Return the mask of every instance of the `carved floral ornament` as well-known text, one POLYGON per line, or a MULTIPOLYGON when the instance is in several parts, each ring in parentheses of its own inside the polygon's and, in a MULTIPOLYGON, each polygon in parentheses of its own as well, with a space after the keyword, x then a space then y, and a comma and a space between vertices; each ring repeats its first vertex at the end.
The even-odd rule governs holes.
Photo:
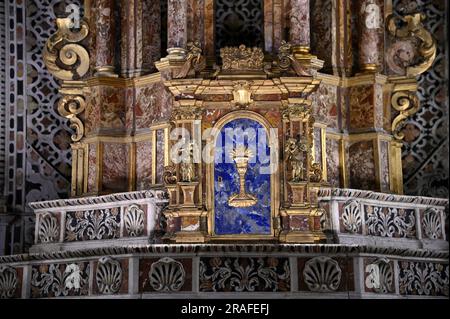
POLYGON ((223 63, 222 70, 262 70, 263 68, 264 54, 261 48, 248 48, 244 45, 240 45, 239 47, 225 47, 220 50, 220 54, 223 63))

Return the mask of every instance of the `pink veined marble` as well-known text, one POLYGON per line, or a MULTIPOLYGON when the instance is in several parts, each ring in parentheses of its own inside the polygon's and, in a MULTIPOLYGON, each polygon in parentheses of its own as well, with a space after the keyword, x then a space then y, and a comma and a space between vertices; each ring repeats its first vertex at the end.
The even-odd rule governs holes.
POLYGON ((174 48, 176 47, 185 48, 187 43, 187 27, 187 12, 188 6, 187 1, 172 0, 168 0, 168 17, 167 15, 168 23, 168 48, 174 48))
POLYGON ((97 0, 97 11, 96 28, 97 32, 96 39, 96 45, 97 49, 96 56, 96 67, 112 66, 114 62, 114 50, 115 46, 114 39, 115 26, 114 15, 114 0, 97 0))
POLYGON ((290 3, 291 5, 289 19, 290 17, 290 42, 294 45, 298 45, 308 47, 310 46, 310 13, 309 0, 291 0, 290 3))

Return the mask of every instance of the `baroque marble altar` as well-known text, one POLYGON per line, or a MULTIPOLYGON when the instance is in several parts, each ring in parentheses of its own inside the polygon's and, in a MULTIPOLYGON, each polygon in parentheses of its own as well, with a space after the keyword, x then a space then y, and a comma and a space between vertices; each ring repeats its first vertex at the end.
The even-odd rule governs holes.
POLYGON ((446 234, 447 199, 404 196, 401 156, 403 123, 421 107, 416 96, 417 77, 434 63, 437 46, 421 22, 426 17, 412 12, 400 16, 393 13, 391 0, 337 1, 335 6, 324 7, 321 14, 336 17, 338 26, 319 16, 321 1, 298 0, 282 1, 257 1, 264 19, 260 18, 262 44, 258 46, 252 42, 220 47, 226 25, 215 11, 214 1, 167 1, 167 8, 156 1, 135 0, 131 1, 85 0, 85 14, 78 29, 73 27, 71 18, 57 18, 58 31, 48 41, 43 53, 46 66, 61 83, 58 111, 72 124, 72 199, 29 204, 36 214, 35 244, 30 255, 0 257, 0 296, 9 298, 110 297, 242 297, 435 298, 448 296, 448 242, 446 234), (319 36, 330 43, 332 50, 325 52, 322 45, 310 40, 319 36))

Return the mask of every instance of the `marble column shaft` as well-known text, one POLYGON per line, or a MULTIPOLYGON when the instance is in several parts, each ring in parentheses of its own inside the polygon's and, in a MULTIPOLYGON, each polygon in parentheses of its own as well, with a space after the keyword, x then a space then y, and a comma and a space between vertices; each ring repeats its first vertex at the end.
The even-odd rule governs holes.
POLYGON ((154 61, 155 62, 161 59, 161 10, 160 1, 150 0, 143 0, 142 19, 142 26, 143 30, 142 35, 142 68, 151 72, 155 71, 154 61))
POLYGON ((187 0, 188 5, 187 12, 188 13, 187 18, 187 26, 188 24, 187 33, 187 41, 199 41, 203 46, 205 42, 205 0, 187 0))
POLYGON ((289 20, 290 18, 290 32, 289 39, 292 44, 297 46, 306 47, 310 47, 310 0, 291 0, 290 3, 291 8, 290 9, 289 20))
POLYGON ((168 28, 168 41, 167 48, 186 48, 188 33, 187 17, 188 5, 188 1, 172 0, 168 0, 168 14, 167 18, 168 28))
POLYGON ((96 12, 97 13, 95 22, 96 26, 96 72, 113 72, 114 68, 115 32, 114 9, 115 0, 97 0, 96 3, 97 7, 96 12))
POLYGON ((362 72, 373 72, 380 71, 380 67, 382 64, 384 45, 384 0, 358 0, 355 13, 359 18, 358 26, 359 28, 359 67, 362 72))
POLYGON ((160 44, 161 46, 160 33, 161 29, 160 24, 160 5, 158 1, 150 0, 122 0, 121 5, 121 62, 121 75, 128 77, 139 76, 154 70, 154 62, 160 59, 160 44))

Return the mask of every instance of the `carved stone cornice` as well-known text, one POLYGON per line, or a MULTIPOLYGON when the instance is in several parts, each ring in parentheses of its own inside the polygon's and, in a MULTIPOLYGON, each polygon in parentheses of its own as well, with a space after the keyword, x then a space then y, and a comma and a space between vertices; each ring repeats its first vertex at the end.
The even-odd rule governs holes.
POLYGON ((395 202, 399 203, 420 205, 429 206, 436 206, 443 207, 447 206, 449 202, 448 199, 438 198, 424 197, 414 196, 398 195, 374 192, 372 191, 357 190, 353 189, 327 188, 321 188, 318 194, 319 199, 324 200, 328 200, 331 198, 340 198, 338 197, 347 198, 351 198, 372 200, 390 202, 395 202))
POLYGON ((100 256, 139 255, 176 255, 181 253, 194 255, 200 253, 213 255, 227 253, 239 254, 244 253, 262 254, 266 253, 275 254, 296 254, 315 255, 319 254, 336 255, 351 255, 356 256, 360 254, 364 254, 385 255, 391 257, 426 258, 443 259, 448 260, 449 255, 448 251, 436 251, 399 248, 391 248, 371 246, 350 245, 304 244, 300 245, 296 244, 250 244, 248 245, 240 244, 154 244, 152 245, 130 245, 109 247, 90 249, 83 249, 72 251, 60 251, 48 253, 26 254, 0 257, 0 264, 15 263, 25 263, 42 261, 47 260, 56 260, 74 258, 92 258, 100 256))
POLYGON ((153 190, 139 191, 135 192, 119 193, 109 195, 80 198, 67 199, 63 200, 58 200, 38 202, 29 203, 30 208, 36 211, 38 211, 57 208, 66 209, 71 207, 83 205, 95 205, 102 204, 115 203, 123 201, 130 201, 144 199, 148 199, 152 198, 159 202, 160 201, 166 201, 167 197, 167 193, 163 190, 159 189, 155 189, 153 190))
MULTIPOLYGON (((281 100, 306 100, 312 92, 316 90, 321 81, 312 77, 283 77, 266 80, 256 80, 247 81, 248 85, 247 90, 252 93, 252 98, 256 101, 273 101, 273 95, 278 95, 281 100)), ((234 93, 238 84, 244 82, 241 80, 216 80, 194 79, 169 80, 164 82, 165 86, 169 89, 176 99, 188 99, 204 101, 231 102, 235 99, 234 93)), ((289 101, 289 103, 298 103, 293 101, 289 101)))

